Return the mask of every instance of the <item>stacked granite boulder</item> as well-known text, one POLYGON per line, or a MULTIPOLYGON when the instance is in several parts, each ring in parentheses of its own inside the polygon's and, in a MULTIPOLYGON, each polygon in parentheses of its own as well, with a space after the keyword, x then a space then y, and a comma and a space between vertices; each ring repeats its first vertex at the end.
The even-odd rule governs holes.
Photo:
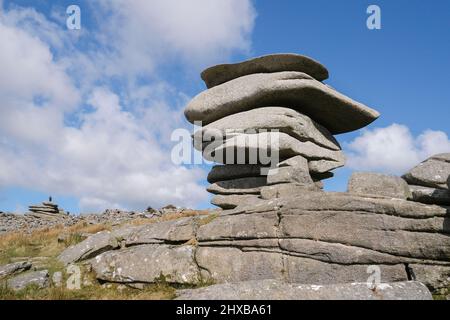
POLYGON ((29 211, 28 215, 38 218, 50 219, 54 218, 58 218, 66 216, 66 214, 63 210, 59 208, 57 204, 52 202, 53 201, 49 201, 47 202, 42 202, 42 204, 29 206, 29 211))
POLYGON ((403 178, 409 185, 412 194, 411 199, 418 202, 433 204, 439 204, 450 205, 450 153, 446 153, 433 156, 418 165, 404 175, 403 178))
POLYGON ((344 165, 345 158, 340 146, 333 135, 353 131, 368 125, 379 116, 378 112, 343 95, 321 81, 328 79, 328 70, 318 62, 304 56, 292 54, 278 54, 261 57, 240 63, 215 66, 203 71, 202 77, 208 88, 193 99, 184 111, 189 122, 202 125, 194 134, 194 147, 203 153, 205 159, 222 164, 212 168, 208 180, 211 184, 207 190, 216 195, 211 202, 225 209, 233 209, 240 204, 253 202, 260 198, 269 199, 304 190, 318 190, 323 187, 322 180, 334 176, 331 171, 344 165))

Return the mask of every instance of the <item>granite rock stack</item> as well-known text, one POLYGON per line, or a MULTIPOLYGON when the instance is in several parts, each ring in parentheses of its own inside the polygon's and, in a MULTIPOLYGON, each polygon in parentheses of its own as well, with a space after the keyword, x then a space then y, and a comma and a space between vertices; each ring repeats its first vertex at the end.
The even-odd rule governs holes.
POLYGON ((63 216, 66 216, 66 214, 62 208, 61 210, 57 204, 50 201, 46 201, 48 202, 42 202, 41 204, 37 205, 33 205, 29 206, 29 211, 28 215, 38 218, 50 219, 53 218, 59 218, 63 216))
POLYGON ((327 78, 329 72, 318 62, 299 55, 271 55, 236 64, 216 66, 206 70, 201 74, 209 89, 195 97, 184 112, 189 121, 203 123, 193 136, 194 146, 207 159, 218 163, 208 175, 209 191, 216 195, 211 202, 226 210, 216 210, 200 216, 196 215, 135 226, 124 226, 95 234, 61 253, 59 260, 66 265, 73 263, 89 263, 99 281, 135 286, 158 282, 162 277, 167 283, 187 285, 217 284, 206 288, 177 292, 179 298, 225 299, 230 296, 240 299, 266 297, 273 299, 281 296, 290 299, 311 298, 310 291, 334 298, 389 298, 384 288, 396 289, 391 297, 415 298, 418 292, 423 299, 432 297, 425 286, 434 292, 444 292, 450 283, 450 206, 436 204, 447 201, 450 179, 449 154, 437 155, 407 173, 403 178, 375 173, 353 173, 346 192, 328 192, 321 189, 322 180, 333 176, 332 170, 344 165, 344 154, 333 135, 363 128, 378 117, 377 112, 341 94, 321 82, 327 78), (368 289, 368 283, 376 273, 380 284, 368 289), (419 193, 417 188, 428 188, 428 199, 419 193))
POLYGON ((232 209, 241 204, 252 203, 261 199, 269 199, 281 197, 293 192, 310 191, 319 191, 323 186, 321 181, 333 176, 332 170, 344 166, 345 157, 338 142, 332 135, 348 132, 362 128, 378 118, 378 112, 345 96, 322 82, 328 78, 328 70, 318 62, 308 57, 294 54, 275 54, 257 58, 240 63, 214 66, 204 71, 202 77, 208 88, 193 99, 185 109, 185 117, 192 123, 201 124, 200 129, 193 134, 194 147, 203 153, 204 158, 219 164, 213 167, 208 176, 209 186, 208 191, 216 195, 211 202, 224 209, 232 209))

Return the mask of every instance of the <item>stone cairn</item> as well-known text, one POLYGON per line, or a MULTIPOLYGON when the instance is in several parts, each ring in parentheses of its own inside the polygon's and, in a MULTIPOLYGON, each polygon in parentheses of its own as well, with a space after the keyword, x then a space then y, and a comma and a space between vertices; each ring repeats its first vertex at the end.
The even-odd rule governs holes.
POLYGON ((33 205, 29 206, 29 211, 31 211, 27 214, 37 218, 45 218, 49 219, 54 218, 59 218, 63 216, 67 216, 64 210, 59 208, 57 204, 52 202, 50 198, 49 201, 45 202, 40 203, 42 204, 37 205, 33 205))
POLYGON ((332 170, 344 166, 345 158, 340 146, 332 134, 341 134, 359 129, 369 124, 380 116, 378 112, 345 96, 322 82, 328 78, 328 71, 323 65, 307 57, 294 54, 276 54, 257 58, 240 63, 219 65, 205 70, 201 76, 209 89, 196 96, 185 109, 185 118, 201 127, 193 134, 194 147, 203 153, 203 158, 221 164, 213 167, 208 176, 209 186, 208 191, 216 195, 211 202, 224 209, 233 209, 241 204, 247 204, 259 198, 270 199, 291 195, 299 192, 319 190, 323 188, 322 180, 333 177, 332 170))

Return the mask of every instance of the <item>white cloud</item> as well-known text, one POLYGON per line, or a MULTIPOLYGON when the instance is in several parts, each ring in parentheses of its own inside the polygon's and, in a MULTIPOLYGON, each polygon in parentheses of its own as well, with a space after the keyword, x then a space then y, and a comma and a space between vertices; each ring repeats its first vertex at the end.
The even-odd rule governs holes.
MULTIPOLYGON (((32 146, 17 149, 6 144, 0 144, 1 157, 0 162, 0 185, 16 184, 53 193, 63 192, 80 198, 80 206, 86 210, 110 207, 144 208, 149 205, 156 206, 172 203, 193 206, 207 198, 204 188, 198 184, 199 178, 203 178, 204 172, 175 166, 171 162, 170 153, 163 152, 157 141, 154 140, 151 130, 140 126, 138 121, 132 114, 122 110, 117 96, 105 88, 96 88, 89 101, 95 111, 83 115, 83 121, 80 128, 66 127, 53 128, 53 134, 46 139, 38 138, 32 146)), ((28 116, 27 112, 23 110, 22 115, 28 116)))
POLYGON ((212 3, 208 0, 188 1, 126 1, 108 2, 100 0, 92 7, 101 17, 110 14, 100 30, 85 30, 74 38, 72 34, 33 9, 16 7, 0 13, 0 42, 9 44, 0 51, 0 164, 0 187, 18 186, 39 191, 77 197, 83 210, 100 210, 110 207, 141 209, 149 205, 157 207, 171 202, 177 205, 194 206, 207 199, 207 194, 200 182, 205 179, 206 173, 200 170, 173 165, 170 158, 170 134, 173 129, 185 125, 182 110, 189 97, 166 81, 156 65, 167 71, 175 60, 184 68, 198 66, 199 61, 225 59, 234 51, 244 52, 250 48, 249 36, 252 29, 255 13, 250 1, 226 0, 212 3), (89 39, 85 51, 77 49, 76 41, 89 39), (152 81, 142 82, 141 76, 147 72, 152 81), (114 81, 110 80, 109 75, 115 75, 114 81))
POLYGON ((77 89, 73 85, 68 75, 66 75, 64 68, 53 60, 53 56, 48 46, 44 43, 21 29, 6 25, 0 21, 0 40, 5 44, 0 51, 0 62, 2 72, 0 76, 0 95, 4 103, 5 100, 28 100, 39 97, 48 104, 52 104, 57 105, 61 108, 70 108, 74 106, 79 102, 77 89))
POLYGON ((404 173, 425 159, 435 154, 441 153, 450 152, 450 141, 446 133, 441 131, 426 130, 418 136, 414 137, 408 127, 400 124, 394 124, 384 128, 376 128, 372 130, 363 130, 361 135, 351 142, 344 145, 348 159, 347 163, 348 167, 356 170, 377 171, 400 175, 404 173))
POLYGON ((250 48, 250 36, 256 16, 255 11, 250 0, 222 0, 218 1, 200 0, 181 1, 177 0, 119 0, 115 1, 101 0, 93 4, 98 8, 102 8, 96 11, 102 15, 97 18, 104 23, 100 23, 101 31, 99 37, 104 44, 113 50, 106 53, 107 57, 112 58, 116 62, 105 67, 112 73, 147 73, 152 71, 163 61, 171 61, 175 64, 179 58, 189 65, 204 66, 220 59, 226 59, 232 53, 236 51, 247 52, 250 48))

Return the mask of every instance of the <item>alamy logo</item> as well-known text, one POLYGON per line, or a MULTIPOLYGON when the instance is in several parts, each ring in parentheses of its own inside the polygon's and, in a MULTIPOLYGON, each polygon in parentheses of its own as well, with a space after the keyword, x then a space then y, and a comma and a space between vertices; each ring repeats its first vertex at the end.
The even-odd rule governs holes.
POLYGON ((67 28, 70 30, 80 30, 81 28, 81 10, 79 6, 77 5, 69 5, 66 10, 66 15, 67 13, 68 17, 66 21, 67 28))
POLYGON ((367 18, 367 28, 370 30, 380 30, 381 28, 381 8, 377 5, 370 5, 367 9, 367 14, 371 15, 367 18))
POLYGON ((194 132, 192 134, 184 128, 180 128, 173 131, 171 137, 172 142, 177 142, 172 149, 171 155, 172 163, 177 165, 210 164, 214 162, 225 164, 258 164, 262 166, 261 171, 261 175, 277 174, 275 165, 279 163, 280 134, 279 130, 259 130, 251 129, 245 130, 229 129, 221 130, 203 127, 201 122, 195 122, 194 132), (200 152, 193 152, 195 150, 200 152))
POLYGON ((66 272, 70 275, 68 278, 66 283, 67 289, 72 290, 80 290, 81 288, 81 270, 79 266, 75 265, 69 265, 67 268, 66 272))
POLYGON ((367 280, 367 287, 372 290, 375 290, 381 283, 381 271, 380 267, 375 265, 371 265, 370 267, 369 265, 366 272, 370 275, 367 280))

